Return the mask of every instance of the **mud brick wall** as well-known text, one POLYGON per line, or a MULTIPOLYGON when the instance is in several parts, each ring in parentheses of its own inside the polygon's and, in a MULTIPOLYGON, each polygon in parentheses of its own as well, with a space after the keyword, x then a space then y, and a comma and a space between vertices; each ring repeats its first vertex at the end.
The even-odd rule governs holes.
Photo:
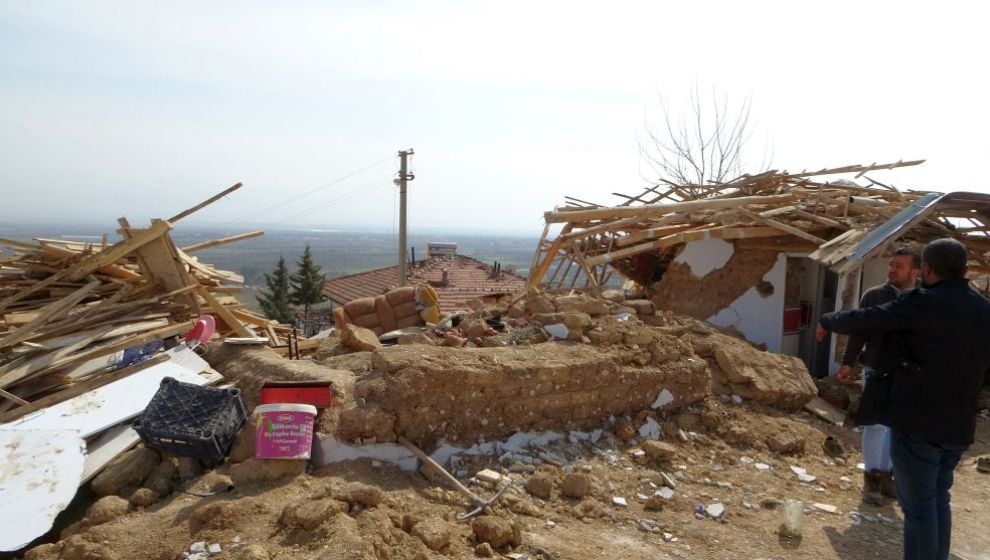
POLYGON ((357 383, 355 390, 359 405, 342 413, 338 436, 349 441, 373 437, 377 441, 392 441, 398 433, 426 447, 442 440, 465 444, 485 439, 503 438, 519 430, 568 430, 599 426, 606 417, 649 408, 663 388, 669 389, 676 399, 664 410, 674 410, 702 399, 711 390, 711 373, 705 360, 695 355, 690 345, 671 336, 660 335, 653 343, 609 351, 572 343, 552 343, 518 347, 462 349, 420 346, 396 346, 375 352, 372 373, 357 383))
MULTIPOLYGON (((657 308, 705 320, 729 306, 751 288, 758 285, 763 277, 772 269, 777 259, 778 251, 750 249, 735 251, 725 265, 704 275, 700 278, 694 275, 688 263, 673 263, 665 273, 660 281, 653 286, 653 300, 657 308)), ((785 286, 777 286, 770 289, 784 290, 785 286)))

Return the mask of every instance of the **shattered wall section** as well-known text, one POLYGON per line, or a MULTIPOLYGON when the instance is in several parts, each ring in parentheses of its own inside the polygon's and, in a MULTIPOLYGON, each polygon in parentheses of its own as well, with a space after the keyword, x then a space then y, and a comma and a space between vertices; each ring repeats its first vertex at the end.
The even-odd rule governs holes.
POLYGON ((733 249, 730 254, 727 249, 735 246, 722 240, 704 240, 687 244, 658 283, 654 285, 653 301, 658 308, 713 322, 717 325, 735 327, 755 344, 764 344, 772 350, 779 350, 786 268, 786 256, 774 250, 748 249, 733 249), (705 273, 700 278, 695 271, 705 273), (776 330, 767 327, 776 325, 776 330))
POLYGON ((665 409, 675 409, 702 399, 711 389, 711 375, 706 361, 695 355, 689 344, 671 336, 660 335, 652 344, 628 349, 625 357, 584 345, 553 343, 522 347, 465 349, 415 346, 386 348, 373 354, 374 374, 358 383, 355 392, 360 406, 342 412, 339 436, 352 441, 362 438, 391 441, 398 432, 413 441, 428 446, 440 440, 466 443, 482 439, 503 438, 518 430, 577 429, 599 425, 606 417, 649 408, 663 389, 668 389, 675 398, 665 409))

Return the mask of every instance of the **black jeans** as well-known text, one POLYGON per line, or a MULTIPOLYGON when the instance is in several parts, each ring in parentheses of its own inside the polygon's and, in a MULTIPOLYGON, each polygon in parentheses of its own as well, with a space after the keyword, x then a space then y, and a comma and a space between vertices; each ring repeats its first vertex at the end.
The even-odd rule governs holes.
POLYGON ((967 446, 953 446, 932 444, 893 428, 891 440, 891 451, 898 499, 904 514, 904 560, 946 560, 949 553, 951 534, 950 489, 953 483, 953 472, 967 446))

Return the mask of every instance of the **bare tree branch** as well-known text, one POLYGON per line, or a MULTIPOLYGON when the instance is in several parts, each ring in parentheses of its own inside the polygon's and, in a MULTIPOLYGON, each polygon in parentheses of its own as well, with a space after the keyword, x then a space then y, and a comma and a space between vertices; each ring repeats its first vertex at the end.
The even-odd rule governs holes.
MULTIPOLYGON (((722 183, 741 174, 743 169, 743 149, 752 135, 750 128, 751 100, 747 98, 737 107, 730 107, 728 95, 721 95, 713 88, 709 104, 696 85, 692 90, 687 104, 689 113, 675 119, 666 101, 660 96, 660 106, 663 112, 663 125, 658 131, 647 126, 648 141, 639 143, 641 156, 656 174, 654 181, 677 184, 687 196, 697 196, 709 190, 711 185, 722 183)), ((769 168, 768 152, 765 148, 760 168, 754 171, 758 173, 769 168)))

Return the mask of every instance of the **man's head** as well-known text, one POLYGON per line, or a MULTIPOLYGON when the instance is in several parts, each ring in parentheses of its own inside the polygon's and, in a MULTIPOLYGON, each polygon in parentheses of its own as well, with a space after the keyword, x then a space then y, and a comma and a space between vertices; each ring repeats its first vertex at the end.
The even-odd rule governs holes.
POLYGON ((963 244, 953 238, 943 238, 931 242, 923 249, 921 276, 923 282, 927 285, 932 285, 942 280, 965 278, 968 258, 968 252, 963 244))
POLYGON ((921 263, 921 258, 917 251, 909 247, 903 247, 896 250, 888 265, 888 282, 899 290, 908 290, 914 288, 920 273, 921 263))

